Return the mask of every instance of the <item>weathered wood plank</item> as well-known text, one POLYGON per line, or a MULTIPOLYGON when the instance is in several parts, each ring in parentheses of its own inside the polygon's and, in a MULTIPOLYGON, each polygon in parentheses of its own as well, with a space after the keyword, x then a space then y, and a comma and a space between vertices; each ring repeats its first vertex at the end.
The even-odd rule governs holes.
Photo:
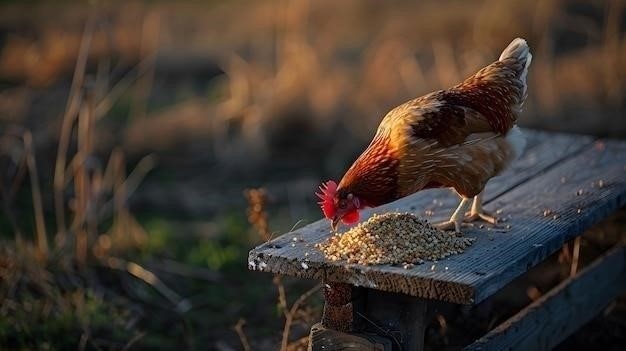
MULTIPOLYGON (((494 234, 483 230, 470 230, 466 235, 478 237, 477 243, 464 254, 439 262, 431 270, 430 263, 407 271, 400 267, 348 265, 342 262, 327 262, 313 246, 328 237, 329 229, 326 221, 320 221, 282 236, 251 251, 250 256, 250 268, 317 279, 345 282, 355 285, 458 303, 470 303, 480 301, 545 257, 568 237, 564 232, 569 231, 575 235, 623 203, 625 186, 623 165, 615 166, 621 162, 626 164, 623 158, 624 144, 609 143, 604 151, 587 147, 581 160, 577 157, 572 158, 581 147, 589 146, 589 139, 569 136, 569 142, 563 142, 560 136, 549 135, 528 151, 499 181, 493 180, 496 188, 490 190, 504 192, 513 186, 513 190, 497 198, 488 209, 503 209, 505 214, 512 215, 511 223, 513 227, 510 232, 494 234), (608 168, 600 171, 574 172, 584 177, 578 180, 582 185, 607 173, 606 187, 569 200, 555 205, 555 209, 562 212, 571 207, 575 210, 577 203, 586 199, 589 206, 605 209, 562 218, 585 217, 574 226, 543 217, 543 207, 562 201, 552 194, 544 206, 538 199, 545 187, 574 193, 578 185, 571 182, 560 183, 561 173, 572 173, 574 167, 585 169, 591 161, 603 160, 608 168), (544 244, 544 240, 548 233, 544 229, 555 231, 556 239, 544 244), (598 202, 606 198, 613 201, 604 207, 598 202), (608 167, 606 158, 614 158, 613 167, 608 167), (533 236, 532 247, 528 250, 527 240, 533 236), (547 175, 540 177, 532 176, 545 171, 547 175), (499 201, 506 196, 512 201, 499 201), (507 253, 494 259, 501 251, 507 253), (551 180, 547 182, 540 180, 547 177, 551 180), (573 166, 566 166, 577 159, 573 166), (557 185, 568 186, 565 190, 557 185)), ((392 210, 415 211, 436 204, 446 209, 445 216, 454 207, 454 198, 439 190, 435 199, 433 191, 420 193, 365 213, 380 212, 392 210)), ((437 215, 444 216, 438 208, 437 215)))
POLYGON ((612 250, 575 276, 564 281, 549 292, 475 342, 465 348, 464 351, 517 350, 550 350, 581 326, 590 320, 622 292, 626 291, 626 248, 622 246, 612 250))
POLYGON ((542 176, 533 179, 498 198, 486 208, 491 209, 500 209, 514 216, 510 222, 514 230, 507 233, 498 233, 484 246, 480 247, 483 257, 477 264, 481 265, 474 271, 481 274, 479 279, 469 279, 477 292, 474 297, 475 302, 483 300, 497 291, 507 283, 542 261, 564 244, 626 204, 626 142, 598 142, 579 155, 555 167, 542 176), (551 213, 546 216, 546 209, 551 213))

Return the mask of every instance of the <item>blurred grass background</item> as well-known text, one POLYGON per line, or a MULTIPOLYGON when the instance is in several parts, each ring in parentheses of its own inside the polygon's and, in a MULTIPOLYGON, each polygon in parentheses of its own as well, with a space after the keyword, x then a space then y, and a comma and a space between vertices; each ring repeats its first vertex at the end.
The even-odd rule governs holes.
MULTIPOLYGON (((409 99, 456 83, 497 58, 512 38, 526 37, 535 56, 529 78, 529 97, 520 124, 525 127, 626 138, 626 1, 538 0, 355 1, 248 1, 224 1, 89 1, 2 1, 0 5, 0 184, 2 188, 0 279, 0 343, 7 349, 219 349, 241 349, 243 333, 256 350, 274 350, 281 342, 281 331, 292 302, 314 283, 279 280, 246 271, 247 250, 264 239, 320 218, 312 193, 322 179, 337 178, 368 142, 381 117, 391 108, 409 99), (248 196, 249 206, 243 189, 264 187, 264 195, 248 196)), ((320 298, 315 295, 294 312, 288 341, 296 341, 307 333, 307 326, 318 318, 320 298)), ((624 306, 602 330, 609 346, 624 339, 624 306)), ((473 329, 451 340, 432 335, 431 345, 458 347, 483 331, 473 329)), ((599 229, 601 238, 622 236, 625 221, 620 215, 599 229)), ((492 308, 485 327, 507 317, 492 308)), ((523 288, 518 306, 535 297, 523 288)), ((555 261, 569 263, 563 253, 555 261)), ((558 262, 546 269, 560 271, 558 262)))

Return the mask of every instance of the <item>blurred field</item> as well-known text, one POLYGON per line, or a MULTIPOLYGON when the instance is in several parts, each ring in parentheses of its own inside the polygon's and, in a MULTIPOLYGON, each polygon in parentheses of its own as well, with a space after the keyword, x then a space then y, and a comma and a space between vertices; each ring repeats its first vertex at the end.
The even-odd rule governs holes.
MULTIPOLYGON (((265 238, 320 218, 312 193, 321 179, 337 178, 369 140, 380 119, 391 108, 407 99, 454 84, 495 59, 512 38, 527 38, 534 56, 529 79, 529 98, 520 124, 524 127, 626 138, 626 1, 541 0, 423 1, 231 1, 195 2, 134 1, 130 2, 0 2, 0 181, 1 191, 0 236, 3 241, 0 259, 0 344, 9 349, 172 349, 182 345, 189 349, 241 349, 241 334, 250 339, 254 350, 273 350, 280 344, 285 317, 294 319, 289 341, 306 335, 308 324, 318 318, 320 299, 315 293, 288 317, 293 302, 312 285, 305 282, 281 281, 246 271, 247 250, 265 238), (244 188, 266 188, 267 200, 254 199, 248 212, 244 188), (276 300, 283 288, 286 296, 276 300)), ((462 334, 464 318, 450 326, 448 336, 435 325, 429 337, 431 349, 457 348, 535 297, 525 288, 555 284, 572 257, 555 257, 554 262, 539 269, 534 281, 522 281, 493 305, 481 307, 486 321, 462 334)), ((603 342, 607 349, 623 341, 626 308, 621 303, 599 321, 607 325, 575 338, 603 342)), ((623 236, 625 222, 622 214, 589 235, 582 248, 608 245, 623 236)), ((567 349, 585 349, 585 343, 569 341, 567 349)))

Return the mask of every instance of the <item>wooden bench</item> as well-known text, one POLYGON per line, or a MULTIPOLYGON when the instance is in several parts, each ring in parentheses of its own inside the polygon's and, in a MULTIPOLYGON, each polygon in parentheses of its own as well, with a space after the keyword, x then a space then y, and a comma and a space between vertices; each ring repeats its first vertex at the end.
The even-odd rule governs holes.
MULTIPOLYGON (((474 244, 463 253, 438 262, 427 262, 409 269, 390 265, 368 266, 328 261, 314 246, 330 236, 329 221, 322 220, 285 234, 250 251, 249 262, 250 269, 324 281, 326 302, 322 322, 312 328, 309 348, 313 350, 422 350, 430 307, 440 302, 473 305, 486 299, 556 251, 564 244, 626 204, 626 142, 599 140, 588 137, 525 130, 528 141, 525 153, 502 175, 491 180, 486 187, 485 196, 486 209, 507 220, 499 226, 511 226, 504 232, 476 228, 466 229, 464 235, 477 238, 474 244)), ((602 310, 613 299, 626 289, 626 252, 623 247, 616 247, 575 276, 565 281, 477 341, 467 346, 464 350, 549 350, 602 310)), ((425 218, 425 211, 432 215, 428 220, 435 221, 447 218, 458 202, 458 197, 446 189, 423 191, 385 206, 364 211, 363 216, 390 211, 409 211, 425 218)))

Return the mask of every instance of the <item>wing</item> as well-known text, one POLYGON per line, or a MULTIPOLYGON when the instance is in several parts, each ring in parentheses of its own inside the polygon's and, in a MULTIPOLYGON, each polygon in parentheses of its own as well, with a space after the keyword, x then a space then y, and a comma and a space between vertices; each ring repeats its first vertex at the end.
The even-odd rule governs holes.
POLYGON ((395 142, 395 146, 400 149, 418 144, 429 144, 436 143, 440 148, 465 143, 472 134, 494 134, 495 132, 489 121, 484 115, 469 107, 448 102, 446 98, 449 93, 448 91, 439 91, 411 101, 397 107, 388 113, 380 124, 378 133, 389 133, 395 142))
POLYGON ((488 118, 469 107, 448 102, 444 98, 447 91, 440 91, 408 102, 391 111, 381 123, 378 133, 390 135, 389 139, 399 159, 397 182, 397 191, 399 198, 428 187, 453 187, 463 193, 471 194, 482 189, 485 182, 501 168, 500 164, 508 157, 509 152, 502 143, 504 136, 493 128, 488 118))

